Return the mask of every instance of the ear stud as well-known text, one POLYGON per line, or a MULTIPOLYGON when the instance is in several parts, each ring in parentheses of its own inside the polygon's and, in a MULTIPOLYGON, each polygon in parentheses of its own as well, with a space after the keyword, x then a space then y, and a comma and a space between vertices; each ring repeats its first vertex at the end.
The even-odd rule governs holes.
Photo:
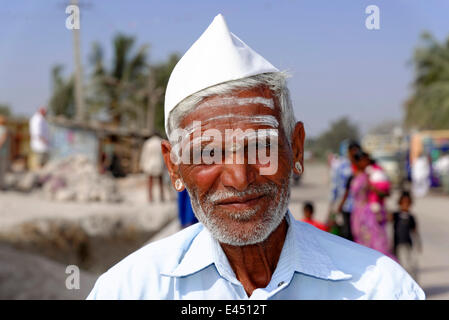
POLYGON ((303 169, 301 163, 299 161, 295 163, 295 167, 300 175, 301 173, 302 175, 303 169))
POLYGON ((181 190, 183 187, 183 181, 182 183, 181 179, 177 179, 175 182, 175 188, 177 191, 181 191, 181 190))

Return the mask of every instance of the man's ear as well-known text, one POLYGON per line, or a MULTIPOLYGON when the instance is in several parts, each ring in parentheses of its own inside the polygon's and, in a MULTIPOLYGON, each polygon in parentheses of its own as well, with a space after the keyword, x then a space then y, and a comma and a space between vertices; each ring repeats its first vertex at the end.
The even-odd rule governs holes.
POLYGON ((295 173, 300 174, 301 174, 295 166, 295 162, 300 162, 301 166, 304 172, 304 158, 303 160, 304 152, 304 148, 305 134, 304 127, 302 122, 297 122, 294 129, 291 139, 292 144, 293 160, 293 169, 295 173))
MULTIPOLYGON (((170 143, 170 142, 166 140, 162 140, 161 145, 161 149, 164 161, 169 172, 170 178, 173 186, 177 191, 181 191, 185 188, 183 183, 181 189, 176 189, 176 181, 180 178, 182 182, 181 176, 179 174, 179 164, 176 163, 172 161, 172 155, 171 157, 172 147, 170 143)), ((177 156, 173 155, 173 159, 177 156)))

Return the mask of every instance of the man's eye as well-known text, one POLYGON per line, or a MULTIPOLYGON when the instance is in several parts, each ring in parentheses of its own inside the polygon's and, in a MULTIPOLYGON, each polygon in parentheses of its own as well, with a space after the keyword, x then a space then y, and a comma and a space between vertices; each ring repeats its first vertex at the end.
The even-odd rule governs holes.
POLYGON ((214 156, 214 149, 210 149, 210 148, 205 147, 201 149, 201 152, 202 156, 212 156, 210 157, 214 156))
POLYGON ((204 146, 201 149, 202 154, 206 156, 214 156, 216 147, 212 147, 208 145, 204 146))

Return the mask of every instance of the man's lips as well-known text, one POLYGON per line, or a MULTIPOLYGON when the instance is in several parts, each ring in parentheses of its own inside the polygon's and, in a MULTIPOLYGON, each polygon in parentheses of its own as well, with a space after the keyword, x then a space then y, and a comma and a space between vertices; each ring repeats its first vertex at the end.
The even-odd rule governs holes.
POLYGON ((242 207, 249 207, 254 205, 258 203, 265 195, 263 194, 261 195, 256 195, 244 197, 232 197, 221 200, 216 202, 215 205, 226 206, 231 206, 239 208, 242 207))

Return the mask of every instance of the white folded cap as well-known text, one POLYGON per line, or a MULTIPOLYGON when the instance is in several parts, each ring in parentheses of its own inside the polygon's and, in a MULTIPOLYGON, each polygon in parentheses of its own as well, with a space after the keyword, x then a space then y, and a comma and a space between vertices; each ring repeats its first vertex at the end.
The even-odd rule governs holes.
POLYGON ((259 74, 271 72, 276 72, 280 71, 264 58, 253 50, 236 36, 228 30, 227 25, 223 16, 220 14, 215 17, 213 21, 206 30, 184 55, 177 64, 172 72, 166 89, 165 100, 165 126, 167 131, 168 125, 168 115, 182 100, 195 93, 212 86, 228 81, 240 79, 259 74))

